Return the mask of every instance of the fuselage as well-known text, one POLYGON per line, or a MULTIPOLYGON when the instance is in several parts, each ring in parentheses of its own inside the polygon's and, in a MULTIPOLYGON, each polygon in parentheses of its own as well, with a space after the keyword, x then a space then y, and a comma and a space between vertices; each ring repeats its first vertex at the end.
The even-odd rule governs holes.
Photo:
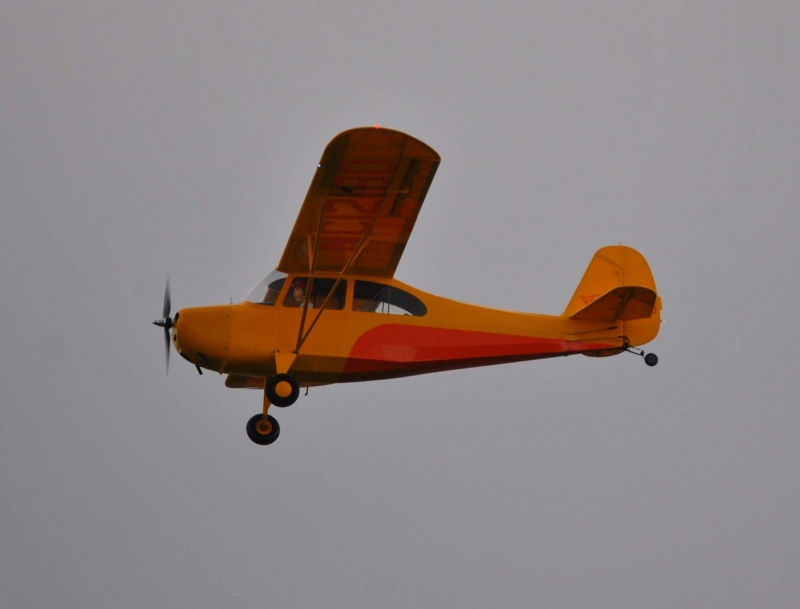
MULTIPOLYGON (((654 333, 637 330, 634 343, 621 322, 577 321, 566 317, 506 311, 462 303, 423 292, 394 279, 380 280, 381 284, 413 296, 424 304, 424 315, 417 310, 412 314, 399 310, 387 312, 358 310, 358 299, 354 297, 354 284, 361 278, 347 276, 345 301, 334 308, 307 308, 303 333, 309 332, 292 365, 292 374, 299 382, 316 384, 373 380, 448 370, 576 354, 599 355, 615 354, 625 345, 638 345, 653 339, 654 333)), ((292 282, 289 278, 274 304, 248 303, 182 309, 176 316, 172 336, 173 344, 182 356, 200 367, 235 376, 264 378, 275 372, 275 352, 292 353, 297 349, 303 314, 302 307, 284 306, 292 282)), ((631 327, 642 322, 626 322, 631 327)))

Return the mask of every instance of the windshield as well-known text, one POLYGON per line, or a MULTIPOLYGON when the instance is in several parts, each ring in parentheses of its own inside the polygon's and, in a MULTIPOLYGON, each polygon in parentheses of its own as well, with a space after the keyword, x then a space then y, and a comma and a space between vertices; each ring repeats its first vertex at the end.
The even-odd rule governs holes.
POLYGON ((274 270, 252 287, 243 300, 245 301, 274 306, 287 277, 285 273, 274 270))

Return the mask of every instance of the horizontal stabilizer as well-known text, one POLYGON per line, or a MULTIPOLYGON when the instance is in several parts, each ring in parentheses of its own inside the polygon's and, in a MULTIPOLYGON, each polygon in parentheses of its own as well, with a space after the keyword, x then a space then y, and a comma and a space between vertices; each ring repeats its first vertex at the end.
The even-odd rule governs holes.
POLYGON ((237 375, 227 375, 225 385, 230 388, 264 389, 265 385, 265 377, 252 377, 237 375))
MULTIPOLYGON (((225 383, 226 387, 231 388, 258 389, 263 390, 265 387, 265 377, 254 377, 238 375, 227 375, 225 383)), ((328 382, 303 382, 302 387, 307 388, 328 385, 328 382)))
POLYGON ((626 321, 650 318, 653 314, 657 296, 656 292, 646 287, 638 286, 626 286, 613 289, 602 296, 591 301, 583 308, 571 316, 572 319, 595 321, 612 321, 621 320, 626 321))

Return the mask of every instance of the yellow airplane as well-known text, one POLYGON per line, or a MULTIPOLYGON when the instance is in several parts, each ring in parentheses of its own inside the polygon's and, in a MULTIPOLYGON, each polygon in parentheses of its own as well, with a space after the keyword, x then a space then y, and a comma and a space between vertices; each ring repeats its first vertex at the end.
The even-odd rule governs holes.
POLYGON ((162 317, 153 323, 164 328, 168 368, 171 339, 176 351, 202 374, 202 368, 226 374, 226 387, 260 389, 263 393, 263 410, 248 421, 246 428, 250 440, 263 446, 273 443, 281 432, 277 421, 268 413, 270 406, 287 407, 296 401, 302 388, 337 383, 385 379, 434 372, 578 354, 601 358, 629 351, 642 356, 649 367, 657 365, 657 356, 637 348, 655 339, 660 327, 661 302, 649 265, 638 251, 621 245, 605 247, 596 252, 565 311, 558 316, 503 311, 459 302, 429 294, 394 279, 394 274, 440 161, 439 155, 424 143, 402 132, 377 127, 351 129, 338 135, 326 147, 277 269, 258 282, 241 303, 181 309, 172 320, 169 282, 166 287, 162 317))

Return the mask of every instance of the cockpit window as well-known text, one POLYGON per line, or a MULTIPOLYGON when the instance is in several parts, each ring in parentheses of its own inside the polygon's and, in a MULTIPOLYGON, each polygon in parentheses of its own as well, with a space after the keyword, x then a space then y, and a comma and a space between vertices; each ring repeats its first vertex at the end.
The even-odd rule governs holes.
POLYGON ((287 277, 285 273, 274 270, 255 285, 247 294, 244 299, 245 301, 274 306, 287 277))
POLYGON ((411 294, 398 288, 368 281, 356 281, 354 290, 353 309, 355 311, 417 316, 423 316, 427 313, 427 309, 423 302, 411 294))
MULTIPOLYGON (((326 310, 340 310, 344 308, 347 288, 345 280, 340 281, 334 293, 328 299, 328 296, 336 283, 335 279, 327 279, 315 278, 313 284, 309 302, 309 308, 320 309, 327 299, 326 310)), ((302 307, 308 289, 308 277, 294 277, 283 302, 283 307, 297 308, 302 307)))

